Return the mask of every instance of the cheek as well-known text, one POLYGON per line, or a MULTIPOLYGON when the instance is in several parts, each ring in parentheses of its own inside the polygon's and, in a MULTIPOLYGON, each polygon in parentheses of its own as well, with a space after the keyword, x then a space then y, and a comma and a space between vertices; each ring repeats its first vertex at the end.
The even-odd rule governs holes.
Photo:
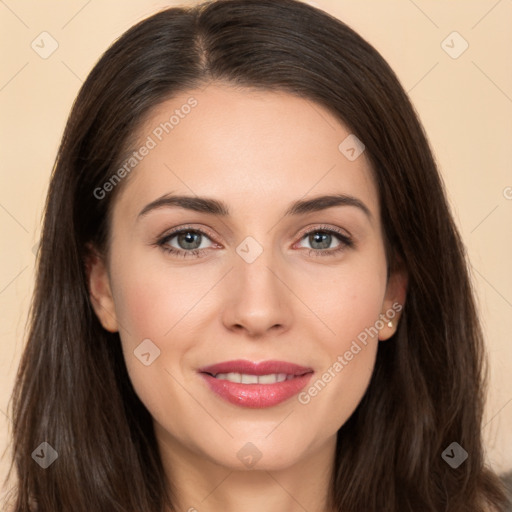
POLYGON ((163 335, 172 328, 180 312, 179 301, 173 300, 175 291, 169 286, 171 280, 149 264, 145 257, 135 251, 131 253, 121 250, 112 253, 112 288, 122 348, 128 373, 136 391, 140 395, 140 391, 152 400, 157 396, 159 387, 155 385, 157 379, 162 379, 163 362, 165 351, 162 343, 163 335), (152 393, 145 393, 144 388, 153 386, 152 393))
POLYGON ((129 377, 136 394, 153 417, 167 417, 169 413, 165 404, 180 403, 179 388, 175 380, 182 381, 181 375, 176 374, 171 358, 179 358, 186 349, 184 339, 179 336, 172 336, 172 351, 165 343, 173 333, 172 328, 185 313, 182 303, 175 299, 170 301, 169 296, 173 297, 173 290, 165 286, 165 282, 154 280, 146 268, 131 272, 129 280, 119 288, 119 304, 116 304, 116 310, 121 326, 120 335, 124 359, 129 377), (162 295, 162 289, 166 289, 167 293, 162 295), (167 331, 171 331, 169 335, 164 336, 167 331))
POLYGON ((170 333, 185 317, 204 294, 212 280, 210 276, 204 275, 197 266, 193 272, 180 270, 175 272, 168 266, 157 263, 146 253, 135 253, 129 257, 119 261, 115 276, 115 296, 116 314, 122 329, 134 342, 136 337, 151 338, 161 340, 167 337, 170 333))
POLYGON ((317 276, 317 286, 311 291, 309 296, 324 324, 328 326, 330 333, 320 337, 319 344, 326 355, 323 366, 309 386, 299 398, 299 402, 309 409, 310 417, 323 418, 324 423, 322 427, 329 433, 334 433, 344 424, 359 404, 369 384, 374 368, 378 344, 378 328, 383 326, 379 322, 386 288, 386 269, 384 257, 379 251, 374 251, 372 257, 358 261, 339 269, 335 276, 331 275, 317 276), (318 293, 322 288, 325 293, 318 293))
POLYGON ((330 353, 342 349, 367 328, 374 325, 382 312, 382 307, 386 289, 386 266, 383 252, 377 247, 372 251, 368 251, 363 255, 358 255, 349 260, 337 269, 321 269, 313 279, 308 279, 310 284, 308 298, 324 322, 330 329, 332 336, 327 336, 330 353))
MULTIPOLYGON (((173 377, 181 382, 183 377, 179 365, 183 356, 194 344, 194 326, 197 322, 198 315, 203 315, 208 300, 202 299, 212 287, 211 283, 215 281, 212 271, 207 272, 198 265, 193 271, 173 270, 167 265, 156 262, 145 253, 134 253, 127 257, 113 259, 112 274, 113 290, 123 352, 128 374, 138 396, 155 417, 164 413, 162 407, 167 403, 179 403, 179 387, 173 377), (152 362, 145 366, 144 359, 152 362), (140 357, 149 352, 150 356, 140 357)), ((128 252, 118 251, 118 254, 128 254, 128 252)))

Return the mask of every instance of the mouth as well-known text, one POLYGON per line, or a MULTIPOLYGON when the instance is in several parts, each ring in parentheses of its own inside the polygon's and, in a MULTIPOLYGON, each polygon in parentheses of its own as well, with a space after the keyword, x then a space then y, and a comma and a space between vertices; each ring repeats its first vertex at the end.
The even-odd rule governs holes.
POLYGON ((253 408, 262 408, 274 406, 286 400, 299 393, 309 381, 314 372, 314 369, 283 361, 267 361, 256 363, 244 360, 229 361, 205 367, 198 370, 201 376, 208 384, 209 389, 225 400, 239 406, 253 408))

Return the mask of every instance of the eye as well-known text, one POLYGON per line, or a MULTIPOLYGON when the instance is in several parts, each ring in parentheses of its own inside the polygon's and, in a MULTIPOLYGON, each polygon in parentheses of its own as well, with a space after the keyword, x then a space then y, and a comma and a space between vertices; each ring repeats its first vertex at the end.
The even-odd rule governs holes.
POLYGON ((203 243, 207 240, 211 240, 208 234, 201 230, 193 228, 183 228, 174 231, 161 238, 157 243, 165 252, 184 257, 196 257, 202 254, 204 250, 211 246, 203 243), (172 242, 175 240, 174 245, 172 242))
POLYGON ((303 236, 301 240, 305 240, 309 243, 311 247, 308 252, 309 255, 316 256, 333 256, 348 248, 354 247, 354 243, 352 239, 338 229, 321 226, 307 232, 303 236), (338 240, 338 245, 328 251, 332 243, 332 242, 338 240))
MULTIPOLYGON (((210 235, 201 229, 189 227, 184 227, 174 230, 161 238, 155 244, 167 253, 184 258, 192 257, 196 258, 202 255, 215 245, 210 235)), ((341 251, 354 246, 353 240, 347 235, 336 228, 324 226, 318 226, 317 228, 304 233, 300 240, 306 240, 312 246, 308 250, 308 255, 313 256, 333 256, 338 255, 341 251), (334 240, 339 243, 334 248, 330 248, 334 240)))

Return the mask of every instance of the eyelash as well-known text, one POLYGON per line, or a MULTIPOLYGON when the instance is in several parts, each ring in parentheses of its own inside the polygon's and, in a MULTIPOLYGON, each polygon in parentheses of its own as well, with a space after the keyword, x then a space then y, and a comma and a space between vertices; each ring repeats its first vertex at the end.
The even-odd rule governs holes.
MULTIPOLYGON (((354 247, 354 243, 352 239, 335 228, 323 226, 320 226, 312 230, 306 232, 301 236, 300 241, 307 236, 316 233, 325 233, 334 235, 341 242, 337 248, 328 250, 314 249, 308 249, 308 256, 335 256, 345 249, 354 247)), ((188 228, 186 227, 175 230, 161 238, 155 244, 167 253, 185 258, 192 257, 198 257, 208 249, 180 250, 166 245, 169 241, 178 235, 184 233, 191 233, 200 234, 210 239, 212 238, 209 234, 202 230, 197 228, 188 228)))

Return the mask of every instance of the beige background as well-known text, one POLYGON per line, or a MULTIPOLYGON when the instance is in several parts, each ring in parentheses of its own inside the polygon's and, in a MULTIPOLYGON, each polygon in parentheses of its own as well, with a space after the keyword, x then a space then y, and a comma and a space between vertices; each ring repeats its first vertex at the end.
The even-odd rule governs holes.
MULTIPOLYGON (((489 462, 499 472, 512 469, 512 274, 512 60, 512 0, 395 0, 319 0, 311 3, 327 10, 350 25, 378 49, 396 72, 418 111, 435 152, 445 182, 456 219, 468 249, 485 329, 490 359, 491 378, 484 431, 489 462), (464 40, 470 45, 458 58, 450 57, 463 48, 464 40), (464 39, 452 35, 442 44, 454 30, 464 39)), ((2 146, 0 162, 0 240, 2 263, 0 267, 0 451, 7 447, 11 425, 8 415, 8 401, 24 341, 25 322, 34 280, 34 247, 40 235, 40 219, 52 165, 69 110, 82 82, 107 46, 135 22, 168 5, 195 3, 139 0, 116 0, 30 1, 0 0, 0 31, 3 40, 0 73, 0 138, 2 146), (31 48, 32 41, 40 42, 44 30, 59 43, 58 49, 45 60, 31 48)), ((0 461, 0 479, 6 475, 8 450, 0 461)))

